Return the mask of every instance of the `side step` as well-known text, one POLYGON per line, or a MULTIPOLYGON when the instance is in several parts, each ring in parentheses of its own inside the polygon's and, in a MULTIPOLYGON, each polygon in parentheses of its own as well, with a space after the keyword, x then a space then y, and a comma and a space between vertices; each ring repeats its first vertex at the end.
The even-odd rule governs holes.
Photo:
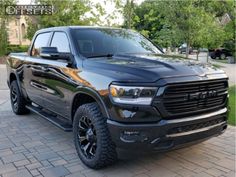
POLYGON ((31 105, 26 105, 26 109, 27 108, 33 112, 34 112, 50 122, 63 130, 67 132, 73 131, 72 130, 72 125, 65 121, 61 119, 56 116, 51 115, 45 111, 44 111, 38 107, 31 105))

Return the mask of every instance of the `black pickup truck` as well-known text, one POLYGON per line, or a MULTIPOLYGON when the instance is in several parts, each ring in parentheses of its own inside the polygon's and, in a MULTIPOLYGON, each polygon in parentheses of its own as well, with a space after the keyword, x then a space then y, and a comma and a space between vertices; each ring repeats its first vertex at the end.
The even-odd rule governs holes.
POLYGON ((122 149, 133 151, 164 151, 190 144, 196 143, 221 134, 227 127, 228 78, 224 72, 216 68, 189 60, 179 59, 165 55, 160 48, 138 33, 132 30, 113 28, 91 27, 73 26, 69 27, 56 27, 44 29, 37 31, 27 54, 21 53, 11 53, 7 62, 8 80, 12 109, 15 114, 24 114, 30 111, 35 112, 59 127, 66 131, 73 131, 75 146, 81 161, 91 168, 101 168, 115 162, 117 158, 117 150, 122 149))

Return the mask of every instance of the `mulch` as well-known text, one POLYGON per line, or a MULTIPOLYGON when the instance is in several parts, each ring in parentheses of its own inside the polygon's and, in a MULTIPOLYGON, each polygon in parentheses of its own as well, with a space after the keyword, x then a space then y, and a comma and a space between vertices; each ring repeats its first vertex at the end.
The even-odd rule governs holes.
POLYGON ((0 57, 0 64, 5 64, 7 59, 7 56, 4 56, 0 57))

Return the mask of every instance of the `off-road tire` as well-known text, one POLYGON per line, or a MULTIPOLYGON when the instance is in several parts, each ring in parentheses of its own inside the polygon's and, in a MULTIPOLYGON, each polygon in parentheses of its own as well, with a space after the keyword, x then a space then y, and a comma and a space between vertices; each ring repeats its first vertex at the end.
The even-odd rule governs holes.
POLYGON ((210 55, 211 59, 216 59, 217 58, 215 53, 211 53, 210 55))
POLYGON ((115 146, 111 139, 110 133, 107 126, 106 118, 103 117, 98 105, 94 102, 95 103, 91 103, 85 104, 79 107, 76 112, 73 121, 73 129, 74 141, 75 145, 78 155, 83 163, 89 167, 95 169, 97 169, 105 167, 114 163, 117 159, 117 155, 116 151, 115 146), (82 118, 85 118, 83 117, 87 117, 93 126, 93 130, 94 128, 96 132, 96 149, 93 157, 92 158, 88 158, 84 152, 83 148, 78 137, 79 137, 79 130, 82 130, 79 128, 79 124, 82 118))
POLYGON ((16 80, 15 80, 11 82, 10 89, 10 97, 12 109, 15 114, 19 115, 28 114, 30 111, 24 106, 26 106, 26 102, 24 98, 20 92, 18 85, 16 80))
POLYGON ((223 60, 227 59, 226 58, 226 54, 222 53, 220 55, 220 59, 223 60))

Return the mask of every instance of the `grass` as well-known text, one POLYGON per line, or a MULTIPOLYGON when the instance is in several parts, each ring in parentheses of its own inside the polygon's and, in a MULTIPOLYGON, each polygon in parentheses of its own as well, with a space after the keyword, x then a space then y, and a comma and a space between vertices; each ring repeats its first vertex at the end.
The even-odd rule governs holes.
POLYGON ((216 68, 222 68, 223 66, 215 63, 210 65, 214 66, 216 68))
POLYGON ((227 58, 226 60, 216 59, 212 59, 212 61, 223 63, 228 63, 228 62, 227 58))
POLYGON ((229 89, 229 106, 230 108, 228 120, 230 122, 228 123, 235 126, 236 124, 236 103, 235 105, 236 99, 235 93, 236 91, 236 85, 232 86, 229 89))

